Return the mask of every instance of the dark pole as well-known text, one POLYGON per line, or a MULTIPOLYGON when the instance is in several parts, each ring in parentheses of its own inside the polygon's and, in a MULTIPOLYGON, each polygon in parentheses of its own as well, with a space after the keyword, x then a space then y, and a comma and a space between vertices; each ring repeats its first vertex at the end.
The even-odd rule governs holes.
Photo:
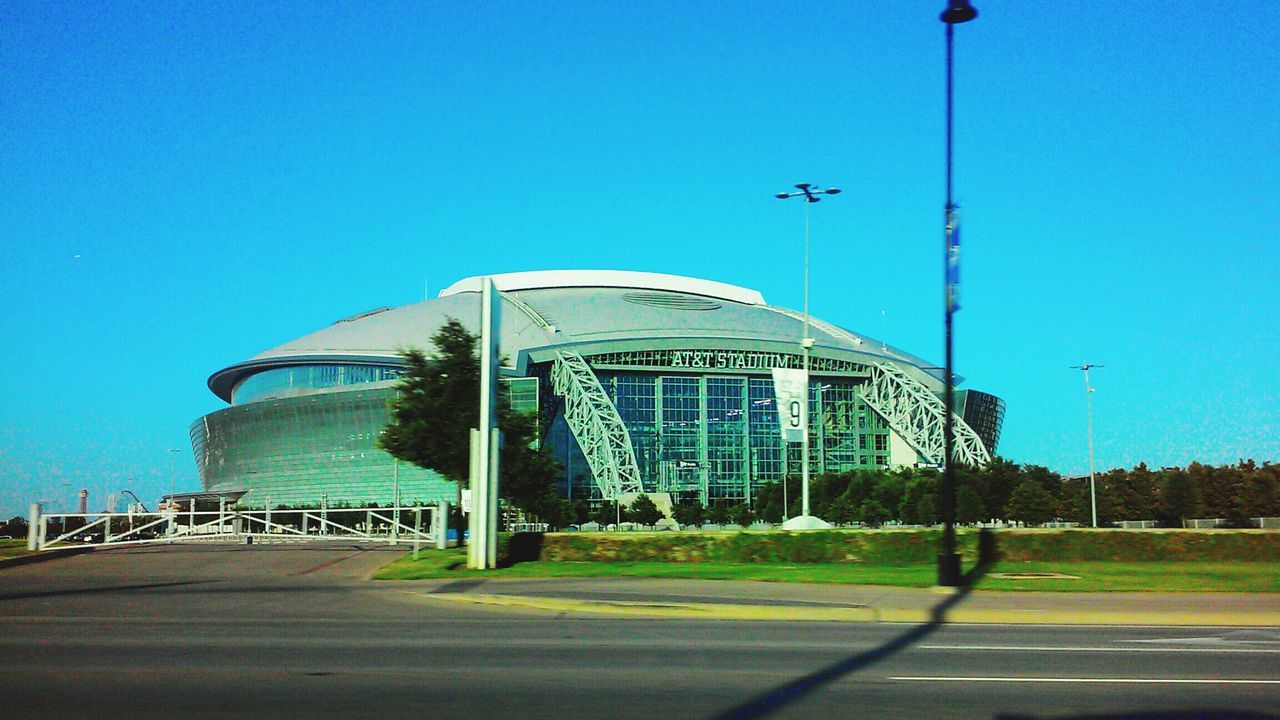
POLYGON ((960 557, 956 551, 955 524, 956 489, 953 456, 953 417, 954 399, 953 376, 953 315, 954 309, 952 259, 952 234, 954 230, 955 210, 952 194, 953 110, 953 55, 954 25, 972 20, 978 14, 967 0, 951 0, 939 18, 946 24, 946 143, 945 158, 946 180, 946 200, 944 210, 944 284, 945 322, 944 415, 944 470, 942 494, 944 527, 941 550, 937 558, 938 586, 957 587, 961 582, 960 557))

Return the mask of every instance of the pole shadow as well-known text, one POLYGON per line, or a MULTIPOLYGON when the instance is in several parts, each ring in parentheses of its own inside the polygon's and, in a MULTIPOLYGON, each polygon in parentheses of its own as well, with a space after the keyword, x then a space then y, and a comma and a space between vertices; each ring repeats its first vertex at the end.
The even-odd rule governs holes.
POLYGON ((765 692, 721 713, 712 716, 712 720, 750 720, 767 716, 810 695, 833 681, 882 661, 924 639, 936 631, 945 623, 948 612, 965 599, 973 587, 988 571, 998 557, 994 533, 984 529, 979 534, 979 563, 963 575, 955 593, 931 609, 930 620, 875 648, 854 655, 765 692))

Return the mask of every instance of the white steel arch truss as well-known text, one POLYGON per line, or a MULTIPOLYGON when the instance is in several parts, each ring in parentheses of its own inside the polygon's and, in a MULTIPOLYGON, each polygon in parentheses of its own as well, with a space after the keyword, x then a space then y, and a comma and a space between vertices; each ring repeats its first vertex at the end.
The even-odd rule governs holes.
POLYGON ((642 492, 640 473, 629 434, 615 406, 606 393, 591 368, 578 352, 556 351, 551 373, 554 392, 565 399, 565 419, 580 446, 604 498, 616 500, 623 494, 642 492))
MULTIPOLYGON (((942 464, 944 455, 944 403, 925 386, 894 365, 875 361, 872 365, 871 380, 863 387, 863 400, 874 410, 883 417, 901 437, 931 463, 942 464)), ((976 433, 957 415, 953 413, 953 461, 974 466, 986 465, 991 459, 989 451, 976 433)))

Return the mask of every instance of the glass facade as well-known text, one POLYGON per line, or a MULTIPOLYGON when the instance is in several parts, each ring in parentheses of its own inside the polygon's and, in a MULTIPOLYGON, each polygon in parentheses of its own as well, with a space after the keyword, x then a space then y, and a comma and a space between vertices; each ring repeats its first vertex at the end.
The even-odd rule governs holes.
MULTIPOLYGON (((800 474, 801 443, 785 444, 781 440, 772 378, 743 375, 680 375, 665 373, 623 373, 604 371, 598 374, 630 435, 645 492, 664 492, 705 502, 723 500, 746 501, 761 484, 780 481, 786 473, 800 474)), ((810 382, 810 471, 814 474, 890 466, 888 425, 862 401, 859 378, 831 378, 810 382)), ((553 419, 548 441, 554 455, 566 467, 561 485, 567 497, 599 499, 600 495, 585 460, 560 416, 553 419)))
MULTIPOLYGON (((391 503, 397 486, 404 503, 434 503, 442 499, 456 502, 456 485, 439 474, 395 459, 375 444, 390 419, 390 404, 396 392, 395 387, 366 385, 362 388, 321 390, 312 394, 237 404, 201 418, 191 425, 190 434, 202 486, 206 490, 250 490, 239 502, 247 506, 314 505, 326 494, 329 504, 391 503)), ((503 379, 501 390, 518 411, 537 411, 540 385, 537 378, 503 379)), ((340 374, 335 376, 349 380, 360 375, 340 374)), ((384 370, 350 365, 361 370, 384 370)))
POLYGON ((359 365, 351 364, 320 364, 291 366, 267 370, 251 376, 239 383, 232 391, 232 405, 241 405, 263 400, 291 397, 338 386, 357 385, 399 378, 400 370, 398 366, 359 365))
POLYGON ((994 456, 1001 431, 1005 412, 1005 405, 1003 400, 996 396, 979 391, 966 389, 957 391, 957 403, 960 415, 982 440, 990 453, 994 456))

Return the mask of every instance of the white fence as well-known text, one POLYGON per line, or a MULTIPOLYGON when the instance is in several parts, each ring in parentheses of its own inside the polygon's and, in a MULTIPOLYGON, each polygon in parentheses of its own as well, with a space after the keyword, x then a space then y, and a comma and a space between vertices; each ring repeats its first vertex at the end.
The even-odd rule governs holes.
POLYGON ((47 513, 37 504, 31 506, 28 550, 43 550, 68 547, 138 545, 162 543, 221 541, 255 542, 283 542, 317 538, 369 542, 445 547, 448 503, 435 506, 413 506, 378 508, 264 509, 242 510, 221 509, 208 511, 172 509, 154 512, 96 513, 47 513))

